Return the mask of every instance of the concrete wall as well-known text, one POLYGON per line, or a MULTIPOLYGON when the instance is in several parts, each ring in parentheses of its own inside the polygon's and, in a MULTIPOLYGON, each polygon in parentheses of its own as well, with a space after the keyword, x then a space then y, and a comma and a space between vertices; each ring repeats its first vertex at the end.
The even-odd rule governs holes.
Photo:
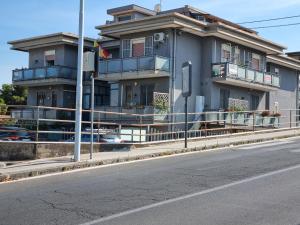
POLYGON ((45 51, 54 50, 55 50, 55 65, 64 65, 65 58, 64 53, 65 55, 64 46, 65 45, 59 45, 55 46, 42 48, 33 49, 29 51, 29 68, 31 68, 44 67, 45 65, 45 51))
MULTIPOLYGON (((176 57, 176 61, 175 63, 176 67, 175 72, 175 88, 174 99, 175 107, 174 112, 184 112, 184 99, 182 96, 182 64, 187 61, 191 61, 193 66, 192 75, 192 94, 188 101, 188 112, 195 112, 195 108, 196 96, 201 95, 201 90, 200 86, 201 80, 202 60, 202 56, 203 38, 187 33, 183 32, 184 33, 177 33, 176 57)), ((173 37, 171 42, 169 47, 172 47, 173 43, 173 37)))
POLYGON ((45 51, 54 50, 55 50, 55 65, 67 66, 72 67, 77 67, 77 47, 68 45, 58 45, 56 46, 40 48, 33 49, 29 51, 29 68, 45 67, 45 59, 44 57, 45 51))
MULTIPOLYGON (((37 143, 15 142, 0 142, 0 161, 28 160, 57 157, 64 156, 73 155, 74 151, 74 143, 37 143)), ((94 143, 94 152, 98 152, 118 150, 127 149, 127 150, 132 146, 128 145, 120 144, 115 145, 94 143)), ((89 153, 90 148, 90 144, 82 143, 81 148, 81 154, 85 154, 89 153)))

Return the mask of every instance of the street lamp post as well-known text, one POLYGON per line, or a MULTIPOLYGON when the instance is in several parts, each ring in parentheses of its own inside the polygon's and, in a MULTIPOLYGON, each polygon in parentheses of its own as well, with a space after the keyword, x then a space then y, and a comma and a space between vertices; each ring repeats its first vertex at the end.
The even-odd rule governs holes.
POLYGON ((76 98, 76 111, 75 132, 75 137, 74 156, 74 160, 76 161, 80 161, 81 138, 82 108, 82 89, 83 67, 83 57, 84 35, 84 0, 80 0, 79 24, 79 32, 78 47, 78 51, 77 72, 77 77, 76 98))

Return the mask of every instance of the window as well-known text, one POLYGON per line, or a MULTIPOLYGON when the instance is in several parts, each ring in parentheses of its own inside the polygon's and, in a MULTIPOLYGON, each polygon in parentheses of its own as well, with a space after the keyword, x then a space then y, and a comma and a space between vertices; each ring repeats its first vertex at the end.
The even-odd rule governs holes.
POLYGON ((51 106, 53 107, 57 107, 57 95, 53 90, 52 95, 52 101, 51 106))
POLYGON ((240 49, 236 46, 234 49, 234 63, 240 65, 241 64, 240 55, 240 49))
POLYGON ((252 61, 251 65, 252 69, 256 70, 260 70, 261 60, 259 55, 253 53, 252 56, 252 61))
POLYGON ((231 45, 229 44, 222 44, 221 57, 221 62, 230 62, 231 60, 231 45))
POLYGON ((150 37, 146 37, 145 44, 145 56, 149 56, 153 55, 153 38, 151 35, 150 37))
POLYGON ((259 105, 259 96, 255 95, 251 95, 251 110, 257 110, 259 105))
POLYGON ((224 110, 228 109, 229 101, 230 94, 230 90, 224 89, 220 89, 220 109, 224 109, 224 110))
POLYGON ((132 18, 132 16, 130 15, 123 15, 118 17, 118 22, 121 22, 129 20, 133 19, 132 18))
POLYGON ((45 65, 46 66, 54 66, 55 64, 55 50, 48 50, 50 51, 45 51, 44 55, 45 65))
POLYGON ((123 58, 136 57, 146 56, 150 56, 153 55, 153 37, 151 36, 147 37, 145 37, 133 39, 129 40, 130 39, 126 39, 122 41, 122 54, 123 58))
POLYGON ((127 85, 125 88, 125 106, 128 106, 132 104, 133 96, 132 87, 131 85, 127 85))
POLYGON ((123 58, 127 58, 131 57, 131 40, 123 40, 122 48, 123 50, 122 52, 123 58))
POLYGON ((140 94, 140 104, 145 106, 149 106, 153 105, 153 99, 154 85, 152 84, 150 85, 141 85, 140 90, 141 91, 140 94))
POLYGON ((132 39, 131 42, 132 42, 131 47, 132 57, 140 57, 145 55, 145 38, 139 38, 137 39, 132 39))
POLYGON ((47 93, 41 92, 37 92, 37 104, 35 105, 40 106, 45 106, 46 94, 47 93))

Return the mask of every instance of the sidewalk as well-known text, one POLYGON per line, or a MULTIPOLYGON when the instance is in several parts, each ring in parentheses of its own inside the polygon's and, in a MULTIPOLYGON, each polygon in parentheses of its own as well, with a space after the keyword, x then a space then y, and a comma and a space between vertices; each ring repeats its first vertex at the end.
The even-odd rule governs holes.
POLYGON ((199 151, 241 144, 254 143, 271 140, 296 136, 300 136, 300 131, 299 127, 294 129, 285 129, 266 131, 262 131, 247 133, 242 133, 215 137, 211 136, 200 140, 190 140, 187 149, 184 149, 184 145, 183 141, 179 142, 168 143, 139 148, 129 151, 119 151, 94 153, 93 160, 89 160, 89 154, 85 154, 81 155, 81 162, 73 162, 71 156, 56 158, 35 160, 31 161, 11 162, 6 162, 6 167, 0 167, 0 182, 13 180, 47 174, 61 172, 83 168, 92 167, 123 162, 138 160, 187 152, 199 151))

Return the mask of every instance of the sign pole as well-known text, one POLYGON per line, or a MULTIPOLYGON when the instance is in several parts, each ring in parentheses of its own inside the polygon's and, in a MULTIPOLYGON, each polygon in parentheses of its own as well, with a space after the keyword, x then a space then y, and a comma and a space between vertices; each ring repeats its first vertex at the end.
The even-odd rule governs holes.
POLYGON ((76 101, 76 106, 75 137, 74 158, 76 162, 80 161, 81 139, 81 134, 82 112, 82 89, 83 67, 83 51, 84 39, 83 35, 84 29, 84 0, 80 0, 79 24, 79 29, 78 50, 77 70, 77 74, 76 101))
POLYGON ((188 124, 188 106, 187 101, 188 103, 188 97, 185 97, 185 148, 187 148, 187 138, 188 124))
POLYGON ((192 93, 192 63, 189 61, 182 64, 182 97, 184 98, 185 102, 185 129, 184 133, 185 143, 184 145, 186 149, 187 147, 188 129, 188 97, 190 97, 192 93))

